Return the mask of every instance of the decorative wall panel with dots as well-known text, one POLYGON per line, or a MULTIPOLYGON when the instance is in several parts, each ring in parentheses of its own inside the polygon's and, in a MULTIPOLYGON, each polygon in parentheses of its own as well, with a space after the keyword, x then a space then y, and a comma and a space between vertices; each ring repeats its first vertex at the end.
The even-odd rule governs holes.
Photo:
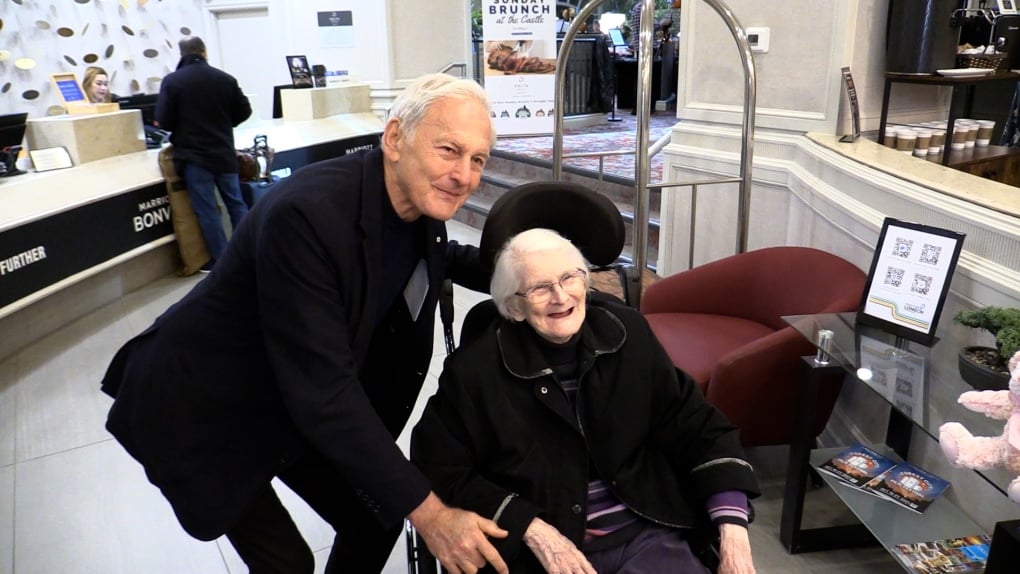
POLYGON ((50 82, 50 74, 73 71, 81 82, 88 65, 104 67, 110 77, 110 89, 113 94, 158 93, 161 78, 175 69, 179 58, 177 43, 180 38, 192 33, 201 35, 203 27, 202 0, 0 0, 0 113, 28 112, 32 118, 60 112, 60 99, 50 82))

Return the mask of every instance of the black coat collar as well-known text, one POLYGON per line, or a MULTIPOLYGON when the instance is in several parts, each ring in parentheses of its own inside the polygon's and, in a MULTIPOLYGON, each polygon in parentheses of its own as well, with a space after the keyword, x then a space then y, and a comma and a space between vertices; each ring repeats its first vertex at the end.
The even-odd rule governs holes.
MULTIPOLYGON (((538 334, 525 322, 514 322, 503 320, 497 330, 497 344, 505 367, 512 375, 524 379, 532 379, 552 373, 539 347, 538 334)), ((627 339, 626 329, 620 321, 599 302, 594 302, 589 298, 587 304, 587 314, 581 328, 581 337, 578 343, 579 357, 582 361, 604 354, 617 352, 627 339)))

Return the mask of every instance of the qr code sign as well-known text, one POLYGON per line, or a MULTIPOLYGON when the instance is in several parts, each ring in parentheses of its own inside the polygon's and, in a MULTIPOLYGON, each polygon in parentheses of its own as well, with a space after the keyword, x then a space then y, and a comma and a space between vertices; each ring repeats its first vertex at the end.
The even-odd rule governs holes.
POLYGON ((919 274, 915 274, 913 280, 911 291, 923 295, 928 295, 930 291, 933 277, 919 274))
POLYGON ((884 284, 894 287, 901 287, 904 274, 904 269, 888 267, 886 273, 884 284))
POLYGON ((892 255, 900 257, 905 259, 910 257, 913 243, 913 240, 900 237, 898 237, 895 242, 892 255))
POLYGON ((929 265, 936 265, 938 264, 942 248, 943 247, 929 244, 924 244, 920 257, 920 262, 929 265))

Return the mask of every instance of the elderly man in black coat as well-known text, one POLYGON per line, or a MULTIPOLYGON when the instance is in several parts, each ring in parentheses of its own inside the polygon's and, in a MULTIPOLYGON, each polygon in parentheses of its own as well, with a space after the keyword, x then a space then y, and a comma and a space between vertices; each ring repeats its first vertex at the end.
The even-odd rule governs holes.
POLYGON ((276 476, 303 498, 338 531, 326 572, 379 572, 384 564, 407 516, 436 556, 453 572, 472 572, 490 562, 502 573, 507 568, 487 538, 507 535, 489 519, 444 505, 394 443, 414 405, 431 359, 435 308, 444 277, 483 291, 489 277, 477 263, 477 249, 448 242, 444 224, 476 188, 495 139, 486 94, 476 83, 433 73, 414 82, 396 99, 382 137, 382 147, 314 164, 297 172, 260 201, 239 228, 213 272, 116 355, 103 381, 103 390, 116 397, 106 427, 145 468, 149 480, 162 490, 188 534, 207 541, 225 534, 251 569, 258 572, 312 572, 313 556, 269 483, 276 476))

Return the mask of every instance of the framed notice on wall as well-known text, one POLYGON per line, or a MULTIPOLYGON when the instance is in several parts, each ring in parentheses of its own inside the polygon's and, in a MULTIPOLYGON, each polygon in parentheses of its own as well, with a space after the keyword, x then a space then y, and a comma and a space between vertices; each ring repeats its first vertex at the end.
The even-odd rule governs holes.
POLYGON ((901 337, 927 345, 931 345, 961 250, 965 234, 929 226, 886 218, 881 230, 857 318, 857 322, 873 325, 901 337))

